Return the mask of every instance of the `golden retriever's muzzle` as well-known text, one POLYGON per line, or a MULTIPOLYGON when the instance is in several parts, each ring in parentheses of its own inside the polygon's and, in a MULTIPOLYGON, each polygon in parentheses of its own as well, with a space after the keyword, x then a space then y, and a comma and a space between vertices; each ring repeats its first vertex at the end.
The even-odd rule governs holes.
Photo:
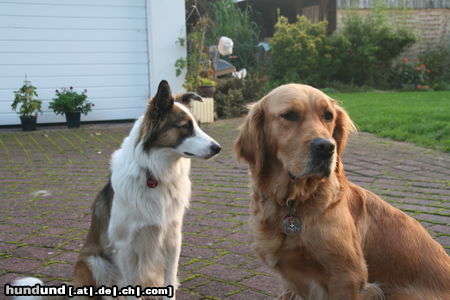
POLYGON ((333 155, 335 151, 335 145, 331 140, 323 138, 316 138, 310 142, 310 148, 311 153, 310 168, 310 175, 319 175, 319 177, 328 177, 331 172, 331 164, 333 161, 333 155))

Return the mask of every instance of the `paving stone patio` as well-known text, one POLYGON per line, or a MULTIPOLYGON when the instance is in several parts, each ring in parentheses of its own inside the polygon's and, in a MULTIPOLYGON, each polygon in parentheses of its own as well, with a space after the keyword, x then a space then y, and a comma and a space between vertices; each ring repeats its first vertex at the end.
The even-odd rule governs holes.
MULTIPOLYGON (((131 127, 131 123, 83 125, 81 129, 69 130, 60 126, 42 127, 36 132, 24 133, 16 129, 0 129, 0 287, 16 278, 31 275, 40 277, 46 282, 54 284, 69 280, 72 276, 72 267, 89 226, 91 203, 107 179, 109 158, 131 127)), ((246 167, 235 164, 231 151, 231 145, 242 119, 233 119, 202 126, 224 146, 220 156, 210 161, 193 160, 192 167, 193 195, 190 208, 185 217, 183 243, 179 271, 181 287, 177 295, 177 299, 273 299, 278 293, 278 282, 263 265, 253 255, 247 234, 248 202, 248 183, 246 167)), ((418 219, 450 253, 450 155, 439 152, 379 138, 365 132, 352 137, 345 155, 345 164, 349 178, 354 182, 377 193, 392 204, 418 219)), ((1 287, 0 298, 5 298, 1 287)))

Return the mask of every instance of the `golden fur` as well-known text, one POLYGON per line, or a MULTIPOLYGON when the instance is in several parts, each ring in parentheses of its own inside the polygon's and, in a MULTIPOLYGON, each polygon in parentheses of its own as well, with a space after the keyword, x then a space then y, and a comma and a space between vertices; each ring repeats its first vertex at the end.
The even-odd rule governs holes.
POLYGON ((355 127, 346 112, 333 100, 318 90, 306 85, 290 84, 276 88, 253 106, 241 128, 240 134, 234 145, 234 150, 238 158, 248 163, 250 167, 252 190, 250 226, 255 251, 262 261, 280 276, 283 287, 282 299, 391 299, 399 300, 424 299, 450 299, 450 259, 443 249, 416 220, 390 205, 374 194, 346 180, 341 158, 349 133, 355 131, 355 127), (318 137, 332 142, 335 149, 326 166, 318 171, 310 143, 318 137), (301 233, 289 236, 283 233, 281 223, 288 212, 286 199, 294 200, 295 214, 302 222, 301 233))

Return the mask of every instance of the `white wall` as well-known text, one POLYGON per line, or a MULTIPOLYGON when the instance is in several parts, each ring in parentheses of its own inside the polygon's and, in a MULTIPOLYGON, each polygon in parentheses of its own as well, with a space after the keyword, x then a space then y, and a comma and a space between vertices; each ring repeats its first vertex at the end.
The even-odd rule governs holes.
POLYGON ((95 105, 94 110, 86 116, 82 115, 82 120, 108 120, 136 118, 143 113, 151 90, 155 90, 160 79, 167 79, 175 91, 181 91, 182 77, 176 77, 174 65, 176 59, 186 55, 185 48, 175 44, 178 37, 185 35, 184 0, 178 0, 0 0, 0 125, 20 124, 19 116, 10 108, 13 98, 13 91, 18 89, 23 83, 25 73, 38 89, 39 99, 43 100, 43 114, 38 117, 38 123, 65 122, 64 117, 56 115, 48 109, 48 103, 54 96, 54 91, 64 86, 73 86, 80 90, 87 88, 89 98, 95 105), (156 40, 148 42, 148 37, 156 40))
POLYGON ((184 92, 183 85, 185 73, 177 77, 175 71, 174 65, 177 59, 181 57, 186 57, 186 48, 176 43, 179 38, 186 38, 185 15, 185 7, 184 0, 147 0, 147 17, 149 31, 148 32, 150 71, 150 85, 151 95, 155 94, 159 83, 162 79, 166 79, 171 87, 174 93, 184 92))

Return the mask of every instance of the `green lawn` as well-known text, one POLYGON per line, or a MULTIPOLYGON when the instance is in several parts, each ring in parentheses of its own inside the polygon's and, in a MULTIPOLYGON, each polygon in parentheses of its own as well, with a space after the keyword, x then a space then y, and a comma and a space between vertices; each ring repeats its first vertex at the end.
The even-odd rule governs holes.
POLYGON ((379 136, 412 143, 417 145, 436 149, 450 153, 450 91, 440 91, 438 92, 379 92, 357 93, 342 93, 328 94, 333 98, 342 101, 341 105, 349 112, 351 118, 357 125, 359 130, 373 133, 379 136))

